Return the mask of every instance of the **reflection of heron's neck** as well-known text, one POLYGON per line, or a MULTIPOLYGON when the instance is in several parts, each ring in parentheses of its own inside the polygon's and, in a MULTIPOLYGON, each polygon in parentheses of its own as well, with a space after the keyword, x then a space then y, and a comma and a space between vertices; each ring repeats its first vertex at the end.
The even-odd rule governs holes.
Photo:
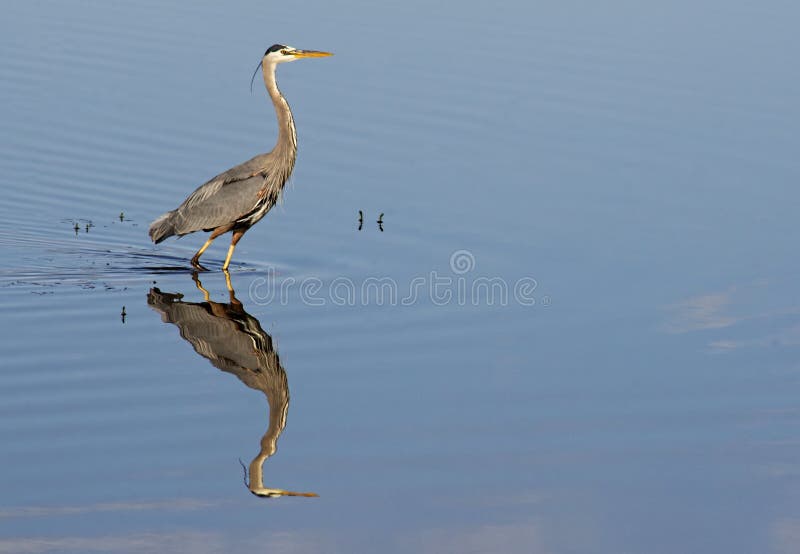
POLYGON ((261 439, 260 452, 251 462, 249 468, 249 481, 247 485, 250 491, 256 495, 264 497, 297 496, 316 497, 316 493, 304 493, 264 487, 263 478, 263 465, 269 457, 273 455, 277 448, 277 442, 286 424, 289 402, 289 393, 285 374, 280 366, 275 353, 270 349, 268 356, 274 356, 271 364, 267 361, 264 365, 265 368, 276 368, 280 370, 273 373, 268 369, 267 375, 272 376, 271 385, 261 390, 267 395, 270 410, 268 428, 261 439))
POLYGON ((270 410, 269 415, 269 427, 261 439, 260 453, 251 461, 249 468, 249 488, 253 493, 261 495, 270 495, 270 491, 278 491, 274 489, 268 489, 263 486, 263 463, 276 452, 277 442, 286 424, 289 402, 288 389, 282 395, 280 389, 271 391, 267 396, 270 410))

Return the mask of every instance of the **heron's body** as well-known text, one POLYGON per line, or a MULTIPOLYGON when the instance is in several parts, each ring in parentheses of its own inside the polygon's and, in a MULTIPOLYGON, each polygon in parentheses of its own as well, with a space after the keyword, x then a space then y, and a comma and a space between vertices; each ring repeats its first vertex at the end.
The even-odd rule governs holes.
POLYGON ((199 258, 216 237, 229 231, 233 232, 231 244, 223 268, 227 269, 236 244, 247 230, 261 219, 275 205, 294 167, 297 150, 296 130, 290 107, 278 88, 275 78, 275 70, 278 63, 306 57, 318 57, 330 55, 324 52, 304 51, 281 45, 274 45, 267 50, 260 64, 265 85, 275 108, 278 125, 278 138, 275 147, 268 153, 259 155, 220 174, 199 187, 175 210, 165 213, 151 224, 148 234, 156 244, 171 236, 181 236, 201 230, 213 233, 192 259, 193 265, 199 265, 199 258))

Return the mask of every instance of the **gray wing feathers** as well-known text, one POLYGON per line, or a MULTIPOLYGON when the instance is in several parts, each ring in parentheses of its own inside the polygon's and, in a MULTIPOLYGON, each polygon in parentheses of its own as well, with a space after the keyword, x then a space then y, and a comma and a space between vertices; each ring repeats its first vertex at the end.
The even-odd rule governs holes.
POLYGON ((161 216, 150 226, 150 236, 156 243, 172 235, 183 235, 201 230, 211 229, 232 223, 250 213, 256 206, 259 191, 264 187, 265 175, 259 171, 266 165, 267 154, 257 156, 215 177, 199 187, 176 209, 161 216))
POLYGON ((182 235, 200 230, 211 229, 232 223, 251 212, 256 204, 258 192, 263 186, 264 178, 260 174, 243 180, 219 183, 212 182, 209 186, 214 188, 210 191, 199 189, 184 202, 176 211, 174 215, 176 234, 182 235))

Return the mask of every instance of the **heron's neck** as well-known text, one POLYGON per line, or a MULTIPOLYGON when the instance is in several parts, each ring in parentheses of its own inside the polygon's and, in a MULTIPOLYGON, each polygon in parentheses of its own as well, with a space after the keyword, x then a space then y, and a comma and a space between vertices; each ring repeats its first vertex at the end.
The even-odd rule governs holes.
POLYGON ((275 147, 273 151, 288 157, 293 161, 296 156, 297 146, 296 130, 291 110, 288 103, 283 96, 278 88, 275 76, 275 72, 276 66, 273 64, 263 66, 263 77, 265 85, 274 105, 276 113, 278 126, 278 139, 275 147))

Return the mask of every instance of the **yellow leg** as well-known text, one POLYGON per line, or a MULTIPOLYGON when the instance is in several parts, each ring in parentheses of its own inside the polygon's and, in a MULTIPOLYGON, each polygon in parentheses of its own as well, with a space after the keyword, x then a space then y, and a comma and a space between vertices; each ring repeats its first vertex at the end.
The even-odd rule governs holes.
POLYGON ((230 261, 235 249, 235 244, 232 243, 229 247, 228 253, 225 260, 223 267, 222 266, 223 271, 227 271, 230 261))
POLYGON ((199 265, 199 258, 211 244, 216 237, 213 234, 197 252, 193 257, 191 261, 192 265, 197 266, 199 265))
POLYGON ((208 239, 205 243, 197 252, 193 257, 191 261, 192 265, 200 269, 206 270, 205 268, 199 264, 199 258, 217 237, 229 231, 230 227, 228 226, 218 227, 218 228, 212 232, 208 239))
POLYGON ((231 242, 226 259, 222 268, 223 270, 227 270, 231 259, 235 249, 235 247, 238 242, 244 234, 245 231, 234 231, 231 242))

